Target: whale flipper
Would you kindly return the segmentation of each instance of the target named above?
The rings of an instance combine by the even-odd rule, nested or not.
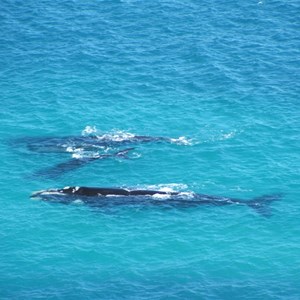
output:
[[[127,159],[129,158],[127,154],[128,154],[128,152],[135,149],[136,148],[131,147],[133,148],[129,148],[116,152],[114,155],[114,156],[119,157],[126,159]]]

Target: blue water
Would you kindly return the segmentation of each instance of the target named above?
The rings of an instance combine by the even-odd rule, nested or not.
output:
[[[180,0],[142,1],[135,0],[112,1],[3,0],[0,4],[0,135],[0,188],[1,192],[0,243],[0,299],[300,299],[300,225],[299,216],[300,156],[300,38],[299,27],[300,3],[295,0],[212,1]],[[267,219],[246,206],[168,208],[162,206],[120,206],[97,209],[82,205],[63,205],[30,200],[33,191],[70,185],[113,186],[187,191],[245,199],[249,199],[266,194],[283,193],[283,199],[271,204],[273,216]],[[56,177],[35,175],[64,161],[79,153],[40,153],[29,150],[25,144],[16,143],[18,139],[30,137],[80,136],[90,133],[113,138],[132,134],[180,138],[185,143],[151,143],[137,144],[129,159],[115,158],[98,160]],[[118,151],[123,146],[98,151]]]

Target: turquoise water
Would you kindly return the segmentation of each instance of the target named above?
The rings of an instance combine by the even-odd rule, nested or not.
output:
[[[0,100],[0,159],[1,216],[0,221],[0,299],[296,299],[300,298],[299,176],[300,122],[300,70],[299,1],[198,1],[192,0],[128,1],[13,1],[4,1],[0,5]],[[156,206],[120,206],[97,209],[81,205],[56,205],[30,199],[30,194],[37,190],[71,185],[112,186],[177,190],[248,199],[266,194],[283,193],[283,200],[272,203],[273,217],[265,218],[245,206],[171,208]],[[90,132],[101,136],[107,134],[112,138],[131,134],[180,138],[181,143],[151,143],[137,144],[129,159],[115,158],[98,160],[55,178],[35,175],[40,171],[66,161],[77,153],[38,153],[15,141],[20,138],[33,137],[81,136]],[[125,147],[114,147],[109,154]]]

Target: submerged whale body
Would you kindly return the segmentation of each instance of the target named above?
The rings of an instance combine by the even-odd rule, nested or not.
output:
[[[178,140],[166,137],[160,137],[146,136],[129,134],[122,136],[113,136],[109,135],[97,136],[92,135],[88,136],[77,136],[55,137],[29,137],[21,138],[14,140],[14,144],[23,144],[29,150],[33,152],[47,153],[68,152],[72,152],[77,149],[81,149],[85,151],[96,151],[100,148],[115,147],[131,144],[139,143],[160,142],[170,142],[175,141],[182,142],[181,138],[177,139]]]
[[[79,200],[83,203],[95,206],[103,206],[109,204],[121,204],[125,205],[132,204],[138,204],[165,205],[189,207],[189,206],[208,205],[222,206],[229,205],[245,205],[253,209],[258,213],[266,217],[271,216],[270,203],[280,199],[282,195],[265,195],[248,201],[239,199],[194,193],[174,192],[168,192],[155,190],[137,189],[109,188],[87,187],[66,187],[61,189],[52,189],[40,191],[32,194],[31,197],[36,198],[40,198],[43,200],[53,202],[60,202],[65,204],[69,204]]]
[[[128,155],[128,152],[135,149],[136,148],[127,148],[111,154],[98,154],[88,157],[76,158],[72,158],[67,161],[58,164],[52,167],[40,170],[33,175],[37,176],[41,176],[49,178],[56,178],[68,172],[73,171],[86,165],[96,160],[99,160],[111,158],[115,157],[120,158],[128,158],[127,153]]]

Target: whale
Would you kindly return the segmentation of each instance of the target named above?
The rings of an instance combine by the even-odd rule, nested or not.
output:
[[[64,204],[81,203],[93,206],[118,205],[141,204],[177,206],[184,207],[189,207],[203,205],[223,206],[232,205],[243,205],[248,207],[265,217],[269,217],[272,215],[270,205],[273,202],[281,199],[282,195],[280,194],[275,194],[265,195],[248,200],[227,197],[217,196],[195,193],[180,192],[174,191],[169,192],[157,190],[139,189],[128,189],[116,187],[78,187],[74,186],[55,189],[51,189],[34,192],[31,196],[31,198],[38,198],[50,202],[59,202]]]
[[[115,157],[120,158],[128,159],[128,152],[133,150],[136,148],[130,147],[132,148],[128,148],[109,154],[97,154],[90,156],[78,158],[72,158],[64,162],[58,164],[52,167],[47,168],[39,170],[33,175],[36,176],[40,176],[50,178],[57,178],[66,173],[69,172],[73,171],[86,165],[94,161],[99,160],[111,158]]]
[[[119,136],[115,136],[107,134],[107,135],[98,136],[94,135],[84,136],[76,136],[54,137],[25,137],[13,139],[11,142],[14,145],[18,145],[25,146],[25,148],[31,152],[46,153],[67,153],[74,152],[79,149],[83,151],[97,151],[100,149],[111,147],[117,147],[127,145],[142,143],[156,143],[161,142],[183,144],[187,142],[182,138],[175,139],[167,137],[126,134]]]

